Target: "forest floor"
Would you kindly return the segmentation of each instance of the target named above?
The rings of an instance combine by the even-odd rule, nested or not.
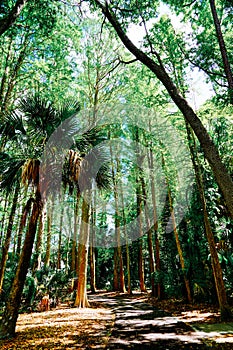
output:
[[[89,296],[91,308],[87,309],[80,309],[69,307],[64,304],[50,311],[20,314],[17,322],[16,335],[15,339],[0,342],[0,350],[10,350],[33,349],[38,350],[53,349],[57,350],[64,349],[103,349],[109,350],[122,349],[136,349],[140,350],[153,349],[159,350],[178,349],[233,349],[233,322],[220,323],[220,317],[217,308],[203,304],[189,305],[177,300],[167,300],[159,302],[145,294],[135,293],[130,297],[125,294],[108,293],[104,292]]]

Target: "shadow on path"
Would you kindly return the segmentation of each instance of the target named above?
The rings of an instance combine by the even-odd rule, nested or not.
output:
[[[124,349],[134,349],[141,350],[154,349],[158,350],[175,349],[177,350],[182,349],[208,349],[207,345],[203,344],[195,331],[188,325],[169,314],[137,299],[124,296],[125,297],[111,297],[91,296],[90,299],[103,303],[112,309],[116,316],[113,330],[111,334],[107,350]]]

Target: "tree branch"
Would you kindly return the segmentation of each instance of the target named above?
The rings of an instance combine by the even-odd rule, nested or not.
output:
[[[124,31],[121,25],[112,11],[108,4],[108,1],[98,0],[94,0],[97,6],[107,18],[108,20],[115,30],[118,36],[127,49],[143,64],[149,68],[163,84],[172,99],[182,113],[186,121],[189,123],[197,137],[203,149],[205,155],[212,169],[217,181],[226,201],[230,215],[233,219],[233,182],[231,177],[221,159],[218,151],[203,124],[185,98],[181,94],[172,80],[165,70],[145,53],[135,45],[132,42]]]
[[[1,35],[11,27],[11,26],[16,20],[19,16],[23,8],[28,0],[17,0],[14,7],[11,9],[8,15],[0,20],[0,35]]]

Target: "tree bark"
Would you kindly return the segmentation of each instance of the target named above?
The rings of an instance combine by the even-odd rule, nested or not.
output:
[[[45,206],[40,214],[39,219],[39,223],[37,232],[37,236],[35,246],[35,251],[33,259],[33,265],[32,269],[33,273],[36,271],[41,269],[41,257],[42,241],[44,233],[45,222],[46,218],[46,204]]]
[[[224,69],[226,76],[228,84],[228,89],[229,93],[230,103],[233,104],[233,77],[227,52],[227,51],[221,28],[221,25],[218,16],[215,3],[215,0],[209,0],[212,14],[216,31],[217,37],[222,58]]]
[[[228,319],[231,314],[230,308],[227,302],[227,299],[225,287],[223,279],[222,269],[218,257],[214,236],[211,227],[208,214],[206,201],[205,197],[204,186],[201,172],[199,160],[197,156],[195,140],[194,136],[190,127],[188,123],[186,123],[186,128],[191,157],[194,169],[199,195],[203,210],[204,223],[207,239],[209,246],[211,258],[211,262],[214,276],[216,290],[217,292],[219,305],[222,319]]]
[[[76,201],[74,211],[74,225],[72,242],[71,261],[71,272],[72,272],[76,271],[77,267],[77,239],[78,221],[78,215],[80,199],[80,194],[78,190],[76,197]]]
[[[119,198],[117,184],[116,180],[114,164],[113,155],[111,144],[110,143],[110,147],[111,165],[112,163],[111,170],[112,174],[113,188],[115,203],[115,231],[116,247],[114,247],[114,280],[113,282],[114,286],[114,290],[119,291],[125,293],[126,291],[124,277],[124,270],[122,252],[121,242],[120,235],[121,237],[120,225],[120,221],[119,216],[120,218],[119,207]],[[116,173],[118,170],[118,162],[117,164]],[[109,134],[109,140],[111,139],[110,136],[110,131]]]
[[[174,102],[180,110],[185,118],[191,126],[199,141],[203,149],[205,156],[209,163],[218,184],[223,194],[230,215],[233,219],[233,181],[225,166],[221,160],[219,153],[203,124],[186,100],[181,94],[165,70],[160,57],[159,58],[159,64],[157,63],[139,48],[135,46],[124,31],[114,14],[109,7],[108,2],[104,1],[95,0],[95,4],[100,8],[111,24],[122,42],[125,46],[139,61],[150,69],[162,83],[168,92]]]
[[[30,197],[29,199],[23,209],[23,210],[19,226],[19,228],[17,240],[16,255],[18,257],[20,256],[21,246],[23,231],[26,225],[27,217],[31,209],[32,201],[32,200]]]
[[[90,239],[90,249],[89,247],[90,255],[90,284],[91,292],[94,293],[96,292],[96,263],[95,244],[95,237],[96,213],[96,194],[94,190],[93,192],[93,201],[91,211],[91,220]]]
[[[39,191],[37,190],[35,199],[33,205],[32,213],[30,219],[28,229],[26,234],[22,251],[16,272],[16,273],[11,289],[1,321],[0,328],[0,339],[7,339],[11,338],[15,336],[15,330],[17,321],[21,298],[26,277],[29,268],[36,231],[37,223],[42,207],[41,197]]]
[[[64,210],[64,203],[65,195],[63,192],[62,197],[62,198],[60,202],[61,208],[60,218],[59,229],[58,247],[57,262],[57,268],[58,270],[61,269],[61,255],[62,237],[63,222]]]
[[[20,189],[20,184],[16,185],[14,194],[13,199],[13,201],[10,214],[9,219],[4,245],[2,251],[1,263],[0,268],[0,295],[2,291],[2,290],[4,275],[7,261],[11,238],[12,231],[14,219],[16,211],[18,198]]]
[[[83,198],[82,209],[82,220],[80,230],[79,242],[78,253],[79,251],[78,257],[79,261],[77,275],[78,277],[77,292],[74,306],[82,308],[89,307],[89,303],[87,297],[87,274],[88,256],[89,234],[90,204]]]
[[[173,205],[173,201],[170,187],[168,178],[166,175],[166,181],[168,196],[169,205],[172,224],[174,234],[178,253],[181,267],[183,273],[184,279],[187,295],[187,299],[190,304],[192,302],[192,298],[190,286],[190,283],[187,277],[186,272],[186,267],[185,260],[184,260],[182,247],[180,241],[176,223],[175,214]],[[162,163],[163,169],[165,165],[165,161],[163,155],[162,154]]]
[[[158,235],[158,227],[157,208],[156,204],[155,187],[154,166],[154,162],[153,155],[152,146],[148,144],[147,151],[148,163],[149,167],[149,171],[151,187],[151,192],[153,208],[153,227],[155,238],[155,266],[156,272],[160,273],[160,247]],[[157,293],[156,295],[159,300],[161,297],[161,284],[162,283],[158,282],[157,287]],[[151,122],[149,119],[149,130],[151,134]]]
[[[136,190],[137,210],[137,221],[139,234],[138,247],[138,269],[140,288],[141,292],[146,292],[145,282],[144,267],[143,248],[143,242],[142,238],[143,234],[142,225],[142,201],[140,192],[138,174],[137,175],[137,180],[136,178],[137,186]]]

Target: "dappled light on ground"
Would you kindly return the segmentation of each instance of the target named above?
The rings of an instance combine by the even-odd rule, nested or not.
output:
[[[20,315],[17,323],[16,338],[12,340],[0,342],[0,346],[1,350],[16,350],[26,349],[30,350],[49,349],[104,349],[106,346],[111,328],[113,324],[113,314],[107,308],[89,309],[65,308],[55,310],[46,312],[26,314]]]

